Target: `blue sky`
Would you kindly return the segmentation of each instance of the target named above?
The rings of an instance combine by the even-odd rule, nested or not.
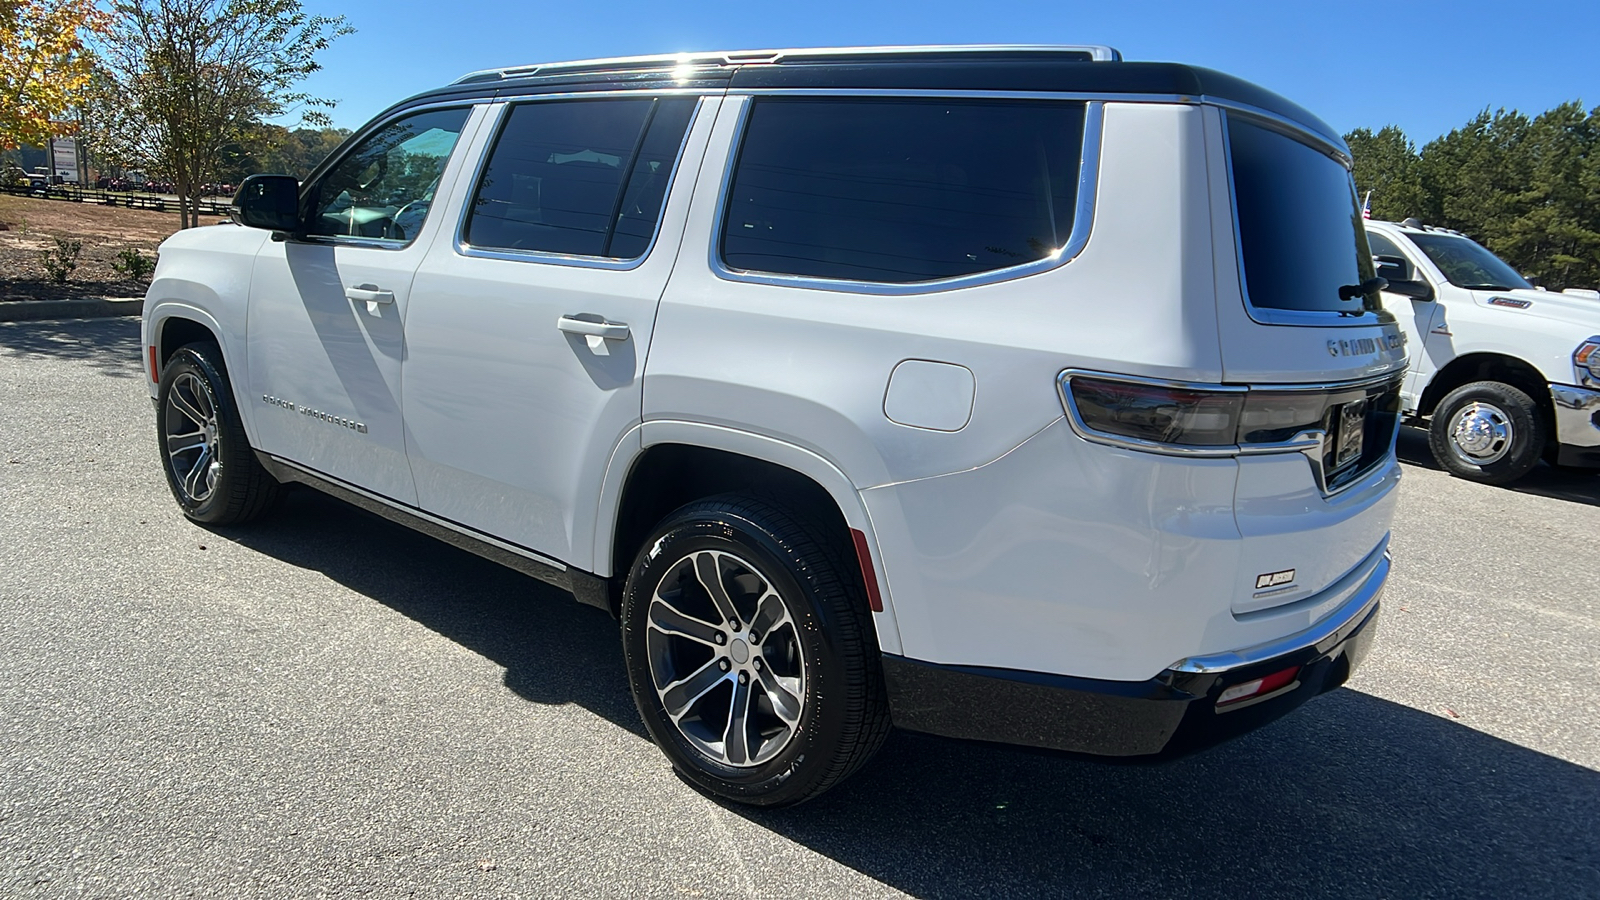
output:
[[[683,51],[896,43],[1100,43],[1118,47],[1127,59],[1180,61],[1216,68],[1254,81],[1307,107],[1341,130],[1397,124],[1419,145],[1465,122],[1479,110],[1506,107],[1533,114],[1570,99],[1600,106],[1600,3],[1592,0],[1501,2],[1230,2],[991,2],[882,2],[878,0],[816,0],[806,3],[712,2],[590,2],[538,3],[480,0],[420,4],[362,0],[304,0],[310,14],[344,14],[358,32],[337,41],[321,58],[325,67],[304,85],[315,94],[340,100],[332,115],[340,127],[357,127],[389,103],[477,69],[566,59]]]

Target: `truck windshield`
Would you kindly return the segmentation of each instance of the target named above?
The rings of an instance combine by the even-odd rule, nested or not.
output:
[[[1331,312],[1355,316],[1383,309],[1376,289],[1361,294],[1358,288],[1371,282],[1375,274],[1349,169],[1329,154],[1241,115],[1228,114],[1228,134],[1238,232],[1248,301],[1256,309]]]
[[[1532,285],[1510,266],[1481,245],[1465,237],[1436,233],[1410,233],[1406,236],[1420,248],[1440,270],[1451,284],[1468,289],[1491,290],[1531,289]]]

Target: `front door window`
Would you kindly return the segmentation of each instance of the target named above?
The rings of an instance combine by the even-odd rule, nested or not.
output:
[[[401,119],[371,134],[337,164],[314,186],[304,234],[317,236],[352,237],[405,244],[414,239],[429,210],[443,170],[469,114],[468,107],[428,111]]]

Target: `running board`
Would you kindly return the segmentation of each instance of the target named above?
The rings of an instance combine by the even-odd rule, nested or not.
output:
[[[609,580],[571,567],[548,557],[335,479],[295,463],[255,450],[261,465],[279,482],[303,484],[354,506],[572,593],[578,602],[597,607],[615,616]]]

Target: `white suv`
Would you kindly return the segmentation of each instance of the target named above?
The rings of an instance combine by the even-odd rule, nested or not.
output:
[[[1414,352],[1402,392],[1403,415],[1429,428],[1430,446],[1437,461],[1455,476],[1500,485],[1522,477],[1541,459],[1578,469],[1600,467],[1600,320],[1600,305],[1591,291],[1555,292],[1536,289],[1510,266],[1462,234],[1409,219],[1404,223],[1367,222],[1368,240],[1381,276],[1388,282],[1383,301],[1408,334]]]
[[[892,724],[919,731],[1104,755],[1157,758],[1193,751],[1271,720],[1346,679],[1373,633],[1399,473],[1393,452],[1405,342],[1380,301],[1340,136],[1305,110],[1242,80],[1185,65],[1123,62],[1107,47],[959,47],[773,51],[563,63],[477,73],[394,106],[354,135],[305,181],[257,175],[240,189],[235,225],[183,231],[164,244],[143,322],[167,475],[183,511],[200,523],[240,522],[264,511],[289,481],[311,486],[549,581],[620,617],[628,676],[646,727],[680,772],[703,791],[770,806],[814,797],[867,761]]]

